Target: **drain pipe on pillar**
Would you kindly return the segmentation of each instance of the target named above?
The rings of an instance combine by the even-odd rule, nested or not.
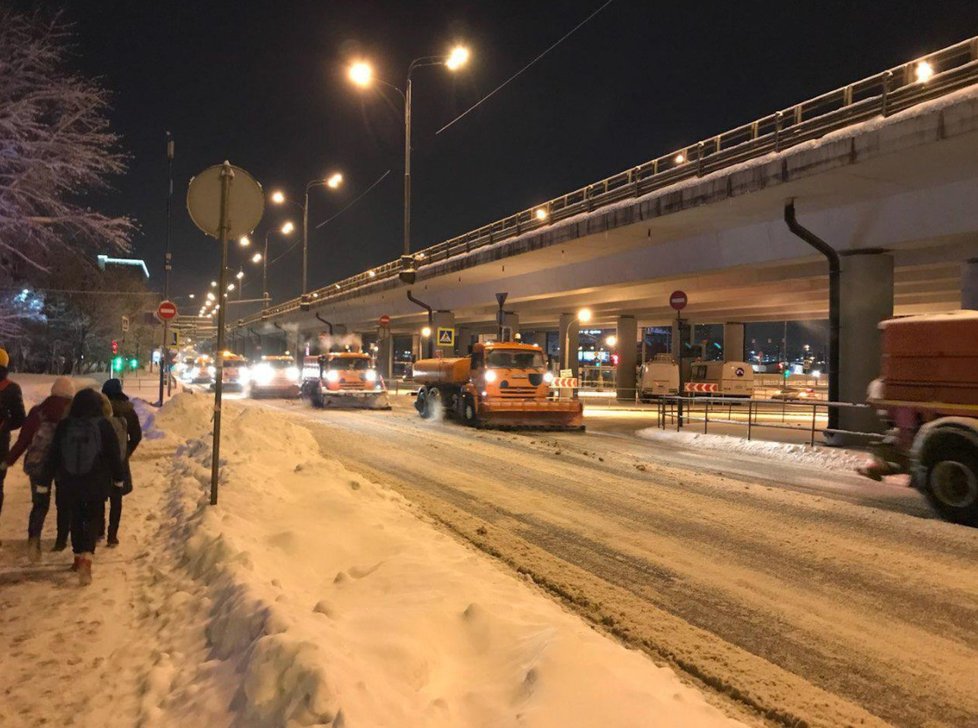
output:
[[[422,308],[427,311],[427,319],[429,330],[433,325],[433,311],[432,307],[413,296],[410,289],[406,293],[409,301]],[[434,331],[432,331],[432,335],[428,337],[426,348],[426,358],[433,358],[434,340]]]

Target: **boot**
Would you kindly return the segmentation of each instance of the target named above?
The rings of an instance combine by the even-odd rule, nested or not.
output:
[[[57,540],[52,548],[52,552],[59,552],[65,550],[67,547],[67,539],[63,540]]]
[[[92,554],[83,554],[79,556],[78,565],[79,585],[84,587],[92,583]]]
[[[38,563],[41,559],[41,550],[40,537],[29,537],[27,544],[27,552],[28,558],[31,563]]]
[[[79,568],[81,557],[76,555],[74,558],[73,564],[70,568],[71,571],[77,572]]]

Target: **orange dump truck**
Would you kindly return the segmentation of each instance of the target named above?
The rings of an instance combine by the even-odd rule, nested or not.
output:
[[[420,360],[414,364],[413,377],[420,386],[415,406],[423,418],[433,417],[440,411],[469,425],[505,428],[584,430],[582,403],[575,399],[552,399],[550,385],[554,377],[546,369],[543,352],[540,347],[512,342],[476,344],[470,356],[462,358],[440,358]]]
[[[302,393],[309,398],[314,407],[325,407],[375,409],[387,410],[391,408],[385,383],[382,377],[372,364],[370,355],[359,352],[332,352],[327,354],[306,357],[304,363]]]
[[[891,319],[882,323],[883,339],[882,377],[872,385],[868,401],[881,410],[898,429],[896,444],[909,461],[912,484],[923,493],[942,518],[955,522],[978,527],[978,311],[953,311],[946,314],[924,315]]]

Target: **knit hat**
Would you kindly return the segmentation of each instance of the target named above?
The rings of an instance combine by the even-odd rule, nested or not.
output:
[[[9,356],[6,350],[0,347],[0,366],[5,367],[9,366]]]
[[[68,377],[62,376],[56,378],[53,383],[51,390],[51,395],[70,399],[74,396],[75,390],[74,382]]]
[[[123,394],[123,388],[121,380],[117,378],[110,378],[104,382],[101,390],[104,395],[112,396]]]

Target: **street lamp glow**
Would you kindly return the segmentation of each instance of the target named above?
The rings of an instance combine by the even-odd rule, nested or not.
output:
[[[614,348],[617,343],[617,337],[613,335],[609,335],[605,340],[606,345],[610,348]]]
[[[241,236],[239,239],[239,243],[241,247],[247,247],[249,246],[251,242],[249,237],[247,236]]]
[[[236,277],[239,281],[240,280],[244,277],[244,273],[243,271],[239,271],[236,275]]]
[[[916,65],[915,72],[915,77],[918,82],[925,83],[934,75],[934,70],[932,65],[926,61],[921,61]]]
[[[263,257],[261,252],[257,252],[251,257],[251,262],[256,263],[256,264],[262,261]]]
[[[195,294],[189,294],[189,299],[193,300],[194,298],[195,300]]]
[[[681,164],[685,162],[685,155],[682,153],[678,153],[674,158],[674,162],[677,164]]]
[[[548,218],[548,212],[543,208],[538,208],[534,211],[534,215],[537,220],[544,221]]]
[[[455,71],[464,66],[468,61],[470,57],[470,52],[465,46],[457,46],[451,50],[445,62],[445,66],[451,71]]]
[[[217,281],[212,280],[210,284],[210,285],[212,288],[216,288],[218,285]]]
[[[208,292],[207,295],[208,302],[211,302],[215,300],[215,294],[212,292]]]
[[[579,322],[583,323],[587,323],[591,320],[592,316],[592,311],[588,308],[581,308],[577,313],[577,318]]]
[[[227,289],[228,292],[230,292],[234,290],[235,288],[235,284],[231,283],[232,284],[228,284]]]
[[[349,80],[355,85],[361,88],[366,88],[373,82],[373,70],[371,65],[365,61],[356,61],[350,67],[348,73]]]
[[[341,173],[337,172],[329,176],[326,180],[326,184],[329,188],[333,189],[337,189],[341,185],[343,181],[343,177]]]
[[[430,327],[426,326],[421,329],[421,336],[427,338],[431,336],[432,331]]]
[[[286,198],[283,192],[279,191],[274,191],[271,195],[271,200],[273,204],[279,205],[284,203]]]
[[[281,233],[286,235],[290,234],[294,231],[295,227],[291,221],[287,221],[282,225],[281,229]]]
[[[370,278],[374,278],[376,276],[376,272],[374,270],[370,270],[369,272],[368,270],[368,275]]]

